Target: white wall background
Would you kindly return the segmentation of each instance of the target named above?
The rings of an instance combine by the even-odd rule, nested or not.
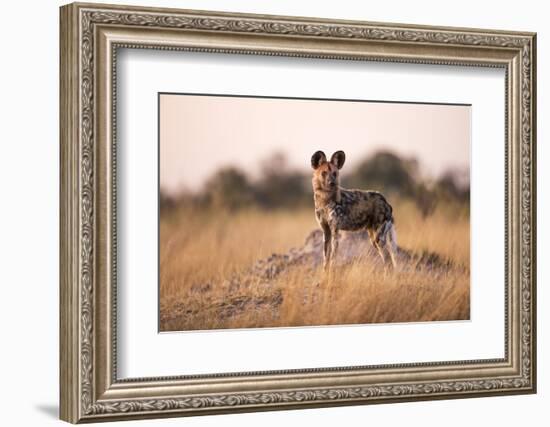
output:
[[[1,39],[2,64],[0,68],[0,183],[2,206],[0,213],[0,316],[2,347],[0,354],[0,393],[2,425],[57,425],[58,373],[58,180],[59,172],[58,129],[58,7],[62,2],[50,0],[5,3],[2,9]],[[549,131],[542,118],[550,116],[550,95],[546,78],[550,73],[550,35],[544,3],[533,0],[480,2],[467,0],[452,2],[395,0],[387,2],[273,0],[269,2],[246,0],[215,0],[149,1],[133,0],[135,4],[188,8],[364,20],[534,31],[538,31],[538,141],[538,194],[538,250],[539,256],[538,289],[539,313],[538,323],[539,395],[501,397],[290,411],[131,422],[123,425],[172,425],[203,426],[236,425],[242,426],[271,425],[397,425],[402,422],[412,426],[544,425],[548,415],[550,376],[547,369],[550,351],[550,341],[545,327],[549,321],[550,295],[545,286],[550,277],[550,267],[545,262],[550,246],[542,237],[549,235],[550,199],[547,189],[550,179],[550,151],[545,143]]]

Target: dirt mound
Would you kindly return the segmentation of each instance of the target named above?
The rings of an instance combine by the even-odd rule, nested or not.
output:
[[[247,274],[268,280],[276,278],[280,274],[287,271],[294,266],[308,266],[313,270],[322,265],[323,261],[323,234],[321,230],[314,230],[306,238],[303,247],[293,248],[285,254],[273,254],[267,258],[258,261]],[[360,261],[372,263],[377,266],[382,267],[382,262],[378,253],[371,243],[367,231],[359,232],[342,232],[340,238],[337,257],[335,263],[340,266]],[[452,267],[452,263],[435,253],[426,251],[419,253],[414,253],[398,246],[396,261],[400,270],[407,269],[427,269],[434,272],[443,272]]]

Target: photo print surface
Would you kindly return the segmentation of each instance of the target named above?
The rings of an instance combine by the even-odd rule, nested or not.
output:
[[[232,95],[159,93],[159,331],[180,331],[466,320],[470,319],[470,169],[471,105],[459,104],[404,103],[383,101],[261,97]]]

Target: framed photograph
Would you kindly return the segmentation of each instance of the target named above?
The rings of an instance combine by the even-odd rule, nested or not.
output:
[[[60,418],[73,423],[85,422],[528,393],[536,392],[536,115],[536,37],[534,33],[422,26],[73,3],[61,8],[60,132],[61,153]]]

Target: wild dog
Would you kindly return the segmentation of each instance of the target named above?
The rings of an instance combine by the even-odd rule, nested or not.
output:
[[[392,207],[381,193],[374,191],[352,190],[340,187],[339,178],[339,172],[345,161],[345,153],[341,151],[336,151],[328,162],[324,152],[316,150],[311,159],[311,165],[313,169],[312,181],[316,218],[324,234],[324,269],[328,270],[333,265],[338,249],[339,231],[352,231],[367,230],[371,243],[377,250],[385,266],[389,260],[392,266],[396,268],[396,260],[397,246]]]

